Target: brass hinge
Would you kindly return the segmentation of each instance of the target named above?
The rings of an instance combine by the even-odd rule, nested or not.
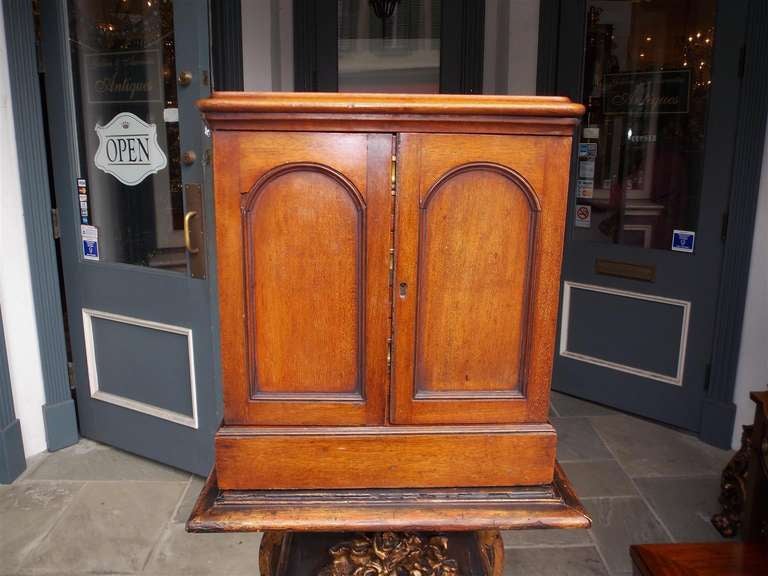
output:
[[[389,284],[391,288],[394,282],[394,261],[395,253],[394,248],[389,248]]]
[[[388,373],[391,373],[392,359],[392,338],[388,336],[387,341],[387,367]]]
[[[393,196],[396,195],[397,170],[397,157],[394,153],[391,157],[391,180],[390,178],[391,193]]]
[[[59,213],[57,208],[51,208],[51,214],[52,230],[53,238],[56,240],[60,238],[60,224]]]

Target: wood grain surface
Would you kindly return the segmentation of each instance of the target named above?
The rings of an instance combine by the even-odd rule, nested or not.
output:
[[[747,544],[739,542],[719,542],[715,543],[689,543],[634,545],[629,548],[635,571],[638,576],[764,576],[768,571],[768,548],[761,544]]]
[[[552,482],[555,455],[556,435],[550,424],[489,427],[413,427],[409,426],[287,429],[281,428],[270,429],[241,427],[223,429],[216,437],[217,470],[219,486],[223,489],[313,489],[536,485]]]
[[[395,285],[408,287],[407,295],[395,297],[394,322],[394,372],[392,390],[392,422],[415,424],[545,422],[548,415],[548,400],[555,335],[571,141],[561,138],[428,134],[401,134],[398,148],[400,156],[395,242],[396,262]]]
[[[220,313],[221,317],[225,424],[383,424],[387,391],[386,344],[390,329],[388,272],[391,212],[388,168],[393,146],[391,135],[250,133],[214,134]]]

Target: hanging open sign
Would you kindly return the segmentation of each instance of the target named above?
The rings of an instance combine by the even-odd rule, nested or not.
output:
[[[112,175],[125,185],[134,186],[143,181],[146,177],[159,171],[167,166],[167,158],[157,141],[157,130],[155,124],[148,124],[132,113],[122,112],[117,115],[105,126],[96,125],[95,130],[99,138],[99,146],[94,159],[95,165],[104,172]]]

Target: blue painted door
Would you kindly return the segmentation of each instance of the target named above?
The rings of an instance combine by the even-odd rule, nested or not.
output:
[[[560,21],[575,22],[570,36],[572,65],[559,67],[558,91],[583,102],[588,110],[578,131],[573,170],[563,277],[560,335],[553,379],[554,389],[692,430],[699,430],[705,400],[723,248],[723,224],[726,214],[740,84],[739,73],[747,1],[724,3],[716,0],[635,2],[628,0],[581,0],[564,6]]]
[[[72,0],[44,5],[41,10],[42,42],[50,147],[61,233],[61,257],[81,435],[199,474],[207,474],[213,462],[213,435],[221,419],[220,399],[214,376],[216,356],[211,302],[215,285],[212,246],[205,233],[213,228],[207,159],[209,140],[194,101],[209,94],[208,3],[189,0],[106,3],[94,0]]]

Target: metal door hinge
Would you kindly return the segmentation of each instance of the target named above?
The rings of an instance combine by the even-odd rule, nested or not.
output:
[[[391,160],[391,167],[390,188],[392,196],[396,195],[397,170],[397,155],[392,153]]]
[[[392,338],[388,336],[387,341],[387,368],[389,374],[390,372],[391,375],[392,359]]]
[[[712,363],[708,362],[705,367],[704,390],[706,392],[708,392],[710,388],[711,372],[712,367]]]
[[[51,214],[52,230],[53,238],[56,240],[60,239],[60,222],[59,213],[57,208],[51,208]]]
[[[729,214],[727,211],[722,213],[721,220],[721,242],[725,242],[727,237],[728,223]]]
[[[76,387],[76,378],[74,366],[73,362],[67,362],[68,379],[70,390],[74,390]]]
[[[745,70],[746,58],[746,44],[742,44],[739,55],[738,70],[738,77],[743,79]]]

